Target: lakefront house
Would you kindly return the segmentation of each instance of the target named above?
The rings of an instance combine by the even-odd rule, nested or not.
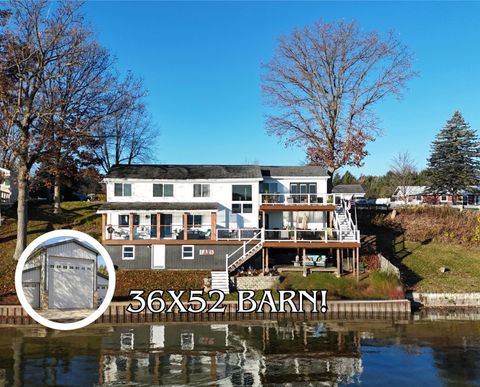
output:
[[[453,205],[480,206],[480,186],[470,186],[455,195],[448,193],[438,194],[432,193],[428,186],[398,186],[392,195],[391,200],[392,205],[419,205],[423,204],[436,205]]]
[[[350,214],[350,201],[354,199],[351,193],[331,192],[329,175],[324,168],[313,166],[204,165],[115,165],[103,179],[106,186],[106,202],[97,210],[102,217],[102,241],[117,267],[124,269],[195,269],[212,271],[212,287],[228,291],[229,274],[249,268],[256,268],[266,274],[274,265],[277,270],[329,271],[340,275],[346,271],[358,274],[358,259],[360,243],[360,233]]]

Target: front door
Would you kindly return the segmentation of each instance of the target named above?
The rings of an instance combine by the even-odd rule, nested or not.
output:
[[[152,252],[152,269],[164,269],[165,267],[165,245],[153,245]]]

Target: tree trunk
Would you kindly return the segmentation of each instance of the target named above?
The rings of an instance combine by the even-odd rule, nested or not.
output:
[[[20,158],[18,170],[17,183],[18,181],[18,193],[17,216],[17,241],[14,255],[14,259],[18,260],[26,247],[27,243],[28,208],[28,178],[29,172],[25,161]]]
[[[54,179],[54,214],[58,214],[62,213],[61,204],[61,182],[60,173],[58,170],[55,172]]]

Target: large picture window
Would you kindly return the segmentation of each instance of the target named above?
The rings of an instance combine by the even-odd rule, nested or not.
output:
[[[252,186],[250,185],[232,185],[232,201],[252,201]]]
[[[210,185],[208,184],[194,184],[193,187],[194,191],[193,192],[193,196],[196,197],[209,197],[210,195]]]
[[[153,197],[173,197],[173,184],[153,184]]]
[[[123,184],[124,183],[115,183],[114,186],[114,196],[131,196],[131,184],[127,183]]]

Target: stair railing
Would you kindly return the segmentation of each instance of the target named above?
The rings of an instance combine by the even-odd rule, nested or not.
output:
[[[250,251],[258,245],[264,242],[265,235],[265,231],[263,227],[259,232],[255,234],[252,238],[247,241],[244,241],[242,246],[241,246],[231,254],[226,253],[225,267],[225,271],[229,272],[228,271],[228,268],[234,264],[236,262],[243,257]],[[260,242],[247,251],[246,248],[247,244],[248,244],[255,240],[258,240],[258,237],[260,237]],[[240,251],[242,252],[242,255],[235,260],[234,260],[230,266],[228,263],[229,259]]]

